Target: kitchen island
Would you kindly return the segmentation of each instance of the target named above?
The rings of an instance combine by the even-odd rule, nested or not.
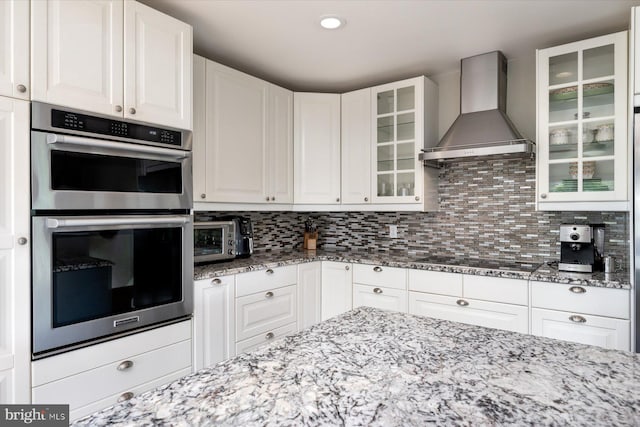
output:
[[[638,425],[640,421],[640,355],[405,314],[361,307],[249,353],[245,353],[77,421],[75,425],[97,426],[132,425],[382,425],[510,425],[514,424],[557,425]]]

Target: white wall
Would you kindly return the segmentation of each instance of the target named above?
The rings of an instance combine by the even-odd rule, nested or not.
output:
[[[507,114],[523,136],[534,141],[536,134],[536,69],[535,52],[530,56],[523,58],[508,61],[507,90]],[[441,138],[459,114],[460,108],[460,70],[430,77],[439,85],[439,137]]]

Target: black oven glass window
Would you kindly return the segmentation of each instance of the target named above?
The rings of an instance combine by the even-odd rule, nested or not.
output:
[[[182,228],[153,228],[53,233],[53,282],[53,326],[58,327],[182,300]]]
[[[180,194],[182,190],[182,183],[181,162],[176,162],[91,154],[53,150],[51,154],[51,184],[53,190],[98,191],[151,193],[171,193]]]
[[[221,254],[223,246],[222,237],[223,239],[223,232],[222,228],[215,228],[211,229],[196,229],[194,233],[194,256],[205,255]]]

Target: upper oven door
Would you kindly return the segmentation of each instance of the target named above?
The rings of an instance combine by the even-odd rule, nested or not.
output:
[[[189,151],[77,136],[72,136],[40,131],[31,131],[31,159],[32,209],[37,210],[143,209],[190,209],[192,205],[192,157]]]

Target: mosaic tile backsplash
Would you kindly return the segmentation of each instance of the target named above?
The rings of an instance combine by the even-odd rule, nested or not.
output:
[[[353,248],[383,251],[390,250],[406,250],[408,254],[427,257],[433,255],[482,259],[503,259],[511,261],[540,262],[560,259],[559,226],[564,223],[604,223],[606,236],[605,253],[616,257],[624,269],[629,267],[629,214],[624,212],[536,212],[535,207],[535,159],[487,160],[483,159],[450,163],[441,175],[439,186],[440,211],[423,213],[407,212],[324,212],[312,213],[290,212],[232,212],[249,217],[254,221],[255,251],[301,247],[305,220],[311,218],[318,227],[320,248]],[[398,239],[388,238],[390,224],[398,225]]]

